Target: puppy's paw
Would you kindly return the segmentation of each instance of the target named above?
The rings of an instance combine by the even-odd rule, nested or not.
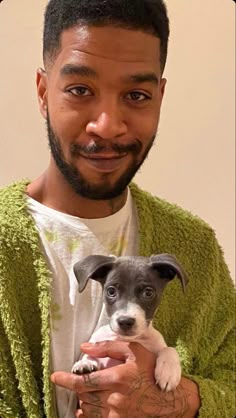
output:
[[[98,370],[98,365],[96,360],[90,359],[81,359],[74,364],[72,368],[72,373],[80,375],[93,372]]]
[[[161,350],[156,361],[155,374],[156,383],[160,386],[161,390],[170,391],[176,389],[180,381],[181,377],[181,369],[180,360],[177,352],[173,347],[168,347]]]

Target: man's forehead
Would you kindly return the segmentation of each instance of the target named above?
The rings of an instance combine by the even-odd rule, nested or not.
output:
[[[108,60],[127,63],[138,62],[136,63],[151,62],[155,63],[160,61],[160,41],[157,37],[139,30],[133,30],[116,27],[108,26],[99,27],[79,25],[64,31],[61,36],[61,47],[59,55],[68,56],[74,56],[81,53],[86,54],[92,57]]]

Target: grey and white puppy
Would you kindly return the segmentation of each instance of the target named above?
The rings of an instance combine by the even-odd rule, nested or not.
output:
[[[157,355],[156,365],[154,373],[156,382],[162,390],[170,391],[176,388],[181,378],[181,368],[179,356],[175,349],[167,346],[163,337],[152,325],[152,318],[160,302],[161,296],[166,285],[176,276],[180,279],[184,291],[187,283],[186,275],[183,269],[174,256],[169,254],[161,254],[148,257],[134,257],[125,256],[121,257],[96,255],[88,256],[74,265],[74,272],[79,284],[79,293],[84,290],[89,279],[99,281],[103,287],[103,299],[110,324],[99,328],[92,336],[89,342],[95,342],[107,340],[121,340],[140,343],[148,350]],[[118,363],[111,359],[97,359],[84,355],[82,359],[75,363],[72,369],[74,373],[81,374],[112,366]]]

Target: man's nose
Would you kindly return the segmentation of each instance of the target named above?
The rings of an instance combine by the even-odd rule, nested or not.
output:
[[[119,109],[117,105],[107,103],[105,106],[100,106],[95,117],[92,118],[88,123],[86,128],[86,132],[88,135],[97,136],[101,138],[109,140],[127,134],[127,125],[124,116],[123,112]]]

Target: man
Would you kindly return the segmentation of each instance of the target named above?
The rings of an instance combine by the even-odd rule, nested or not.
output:
[[[167,81],[163,77],[169,36],[169,24],[165,6],[161,0],[49,0],[44,25],[44,69],[37,70],[37,84],[40,111],[47,122],[51,162],[41,177],[31,182],[19,182],[1,191],[0,198],[1,224],[0,278],[0,417],[93,417],[136,418],[158,417],[234,417],[233,393],[233,285],[214,233],[208,225],[184,211],[142,191],[130,182],[151,149],[159,123],[160,109]],[[176,346],[182,359],[183,377],[177,389],[169,393],[161,392],[153,381],[154,355],[139,345],[124,342],[106,342],[95,345],[82,344],[82,351],[95,356],[109,356],[124,361],[124,364],[81,377],[69,373],[75,360],[80,356],[80,345],[88,340],[94,329],[106,321],[102,306],[101,290],[98,283],[91,283],[81,295],[78,293],[72,265],[87,254],[121,254],[148,256],[152,254],[166,252],[175,254],[187,272],[190,283],[184,296],[177,281],[171,283],[165,293],[154,324],[164,336],[168,345]]]

